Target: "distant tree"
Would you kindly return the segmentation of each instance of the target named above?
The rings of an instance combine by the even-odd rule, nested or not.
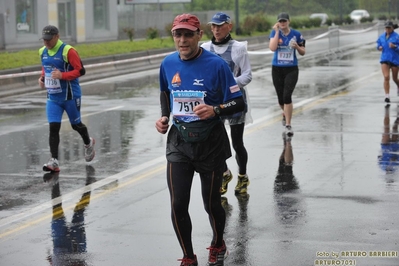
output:
[[[197,11],[216,10],[234,10],[235,2],[235,0],[211,0],[213,1],[205,0],[192,0],[191,3],[190,7],[190,11]]]
[[[359,0],[359,9],[365,9],[369,11],[369,13],[383,12],[388,13],[391,11],[393,15],[394,14],[397,13],[393,10],[396,10],[396,2],[398,1],[381,0],[377,1],[369,0]],[[389,7],[390,9],[390,10],[388,9]]]
[[[373,15],[378,15],[374,12],[386,13],[391,12],[391,15],[396,15],[397,5],[399,5],[399,0],[335,0],[331,1],[323,0],[239,0],[239,9],[240,19],[242,22],[247,15],[252,15],[256,13],[263,13],[267,16],[276,15],[281,12],[287,12],[293,16],[303,16],[309,15],[312,13],[326,13],[332,17],[338,17],[342,16],[343,20],[353,9],[366,9]],[[185,8],[188,8],[190,12],[196,11],[217,10],[235,10],[235,4],[236,0],[193,0],[188,4],[184,4]],[[391,8],[389,11],[389,1],[391,1]]]
[[[269,0],[248,0],[241,4],[241,8],[243,9],[246,14],[252,14],[258,12],[265,12],[266,7],[268,4]]]
[[[333,1],[317,0],[253,0],[246,0],[241,2],[241,7],[244,13],[248,14],[252,14],[258,12],[263,12],[267,14],[277,14],[284,11],[290,13],[290,15],[309,15],[312,13],[326,13],[334,15],[338,15],[342,9],[342,13],[346,15],[354,9],[358,9],[358,0],[337,0]],[[342,8],[340,8],[340,4],[342,4]]]

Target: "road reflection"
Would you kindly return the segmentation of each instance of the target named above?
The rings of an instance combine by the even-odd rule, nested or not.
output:
[[[228,226],[231,231],[228,232],[228,237],[232,239],[231,244],[233,245],[231,255],[230,253],[229,259],[230,265],[244,265],[249,266],[253,265],[250,258],[248,247],[250,238],[249,234],[249,227],[248,223],[249,219],[248,212],[248,204],[250,196],[248,193],[243,193],[239,194],[235,194],[238,202],[238,207],[239,211],[238,213],[237,220],[232,221],[232,213],[233,209],[232,205],[228,203],[227,197],[222,197],[222,204],[225,210],[226,214],[226,229],[228,224],[232,223],[232,226]]]
[[[381,147],[380,154],[378,157],[378,162],[381,169],[387,174],[392,174],[396,172],[399,166],[399,135],[398,131],[399,117],[399,104],[396,108],[396,114],[395,119],[391,126],[391,122],[390,113],[391,107],[389,104],[385,106],[383,122],[384,127],[382,136],[381,141]]]
[[[87,243],[85,225],[85,211],[90,202],[91,190],[86,190],[82,195],[75,207],[73,211],[73,215],[70,223],[68,223],[62,205],[62,200],[58,204],[57,200],[61,200],[61,193],[59,179],[59,172],[52,172],[44,174],[43,179],[46,182],[52,184],[51,197],[53,201],[56,201],[52,209],[51,233],[53,244],[53,251],[48,253],[47,260],[51,265],[64,266],[72,265],[77,266],[84,265],[88,265],[86,253],[87,253]],[[95,174],[95,169],[90,165],[86,165],[86,186],[96,181]]]
[[[291,138],[283,135],[283,150],[279,158],[279,164],[277,173],[274,184],[274,197],[277,209],[278,220],[284,224],[290,224],[294,222],[297,218],[303,215],[303,210],[301,210],[300,204],[301,198],[293,195],[291,193],[299,192],[299,184],[297,180],[294,175],[293,170],[294,159]]]
[[[249,219],[248,214],[248,204],[250,196],[248,193],[243,193],[239,194],[235,194],[238,201],[239,210],[238,219],[236,225],[234,229],[235,239],[236,240],[234,244],[235,246],[235,252],[233,257],[232,255],[232,260],[235,265],[248,265],[248,266],[252,265],[248,248],[249,242],[249,233],[248,235],[249,228],[248,223]]]

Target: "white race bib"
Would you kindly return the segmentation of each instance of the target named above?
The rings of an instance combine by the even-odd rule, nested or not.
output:
[[[288,64],[292,64],[294,61],[294,49],[284,48],[286,49],[282,49],[278,50],[277,58],[278,64],[284,64],[282,65]]]
[[[60,81],[59,79],[55,79],[51,78],[51,73],[46,73],[45,76],[45,86],[49,94],[61,93],[62,91],[61,84],[60,86]]]
[[[199,120],[199,118],[193,111],[194,107],[200,104],[204,104],[204,99],[205,93],[200,91],[174,91],[172,92],[173,100],[173,115],[177,117],[179,116],[183,117],[187,118],[183,120],[187,120],[192,121]]]

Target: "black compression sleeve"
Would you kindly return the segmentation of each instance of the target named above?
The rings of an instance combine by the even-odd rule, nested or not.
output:
[[[170,114],[170,106],[169,101],[170,97],[170,92],[161,91],[160,96],[161,112],[161,116],[165,116],[169,118]]]
[[[220,115],[231,115],[238,112],[244,111],[246,105],[244,100],[243,97],[239,97],[231,100],[220,105]]]

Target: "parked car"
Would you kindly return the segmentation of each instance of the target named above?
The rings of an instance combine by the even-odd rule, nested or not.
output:
[[[354,10],[349,14],[351,15],[349,15],[352,20],[356,23],[360,23],[362,18],[369,18],[370,16],[370,15],[367,10]]]
[[[321,19],[321,25],[323,25],[327,22],[328,18],[328,15],[325,13],[315,13],[311,14],[309,18],[312,19],[318,18]]]

